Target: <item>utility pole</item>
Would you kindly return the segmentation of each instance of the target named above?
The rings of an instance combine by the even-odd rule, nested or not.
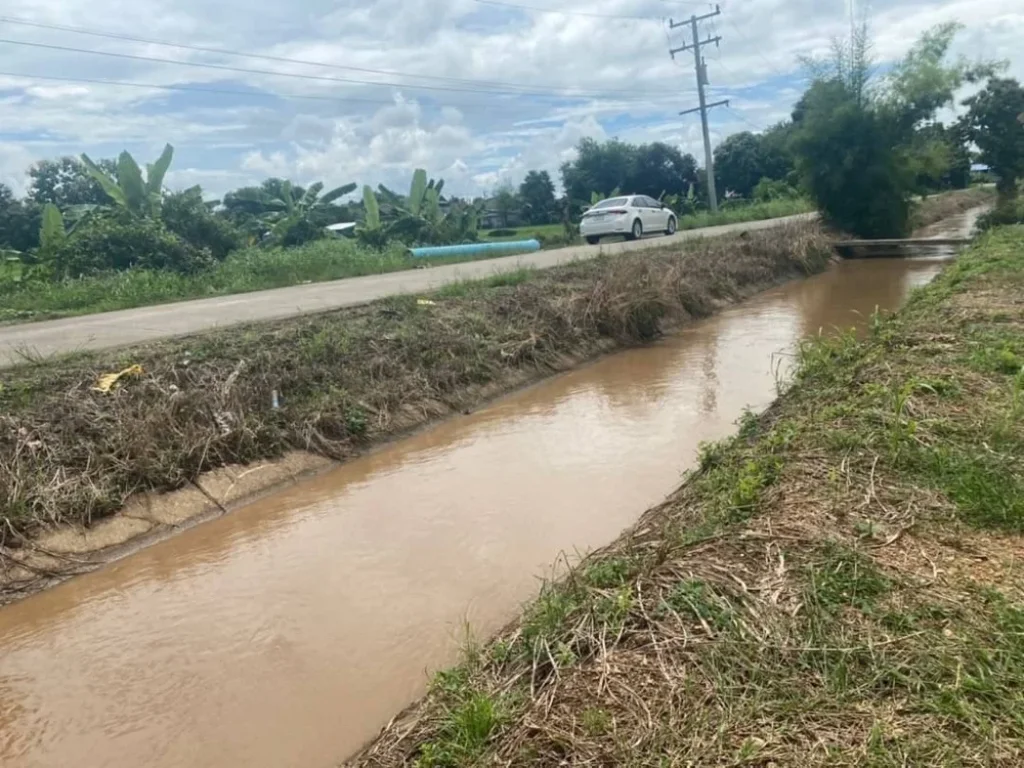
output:
[[[693,15],[689,20],[677,23],[670,19],[670,28],[674,29],[689,24],[692,32],[692,43],[670,50],[670,55],[674,58],[677,53],[684,52],[692,48],[694,53],[699,102],[699,107],[681,111],[679,115],[684,115],[699,112],[701,116],[709,200],[711,212],[717,211],[717,196],[714,176],[713,159],[707,117],[708,110],[714,107],[729,104],[728,100],[707,104],[704,88],[708,83],[706,62],[700,52],[701,46],[713,43],[718,46],[722,36],[717,36],[700,41],[699,37],[698,22],[717,16],[722,12],[717,4],[714,12],[699,16]]]

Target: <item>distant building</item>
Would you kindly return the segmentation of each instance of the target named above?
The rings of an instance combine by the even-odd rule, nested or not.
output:
[[[495,207],[493,198],[485,201],[485,211],[480,215],[479,226],[482,229],[492,229],[505,228],[507,219],[507,228],[521,227],[524,223],[520,210],[515,210],[509,211],[504,221],[500,211]]]

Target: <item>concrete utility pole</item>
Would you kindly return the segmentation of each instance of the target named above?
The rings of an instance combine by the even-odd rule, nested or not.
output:
[[[702,41],[699,39],[698,22],[721,14],[720,8],[716,5],[714,12],[699,16],[691,16],[690,20],[677,23],[670,19],[670,28],[674,29],[687,24],[691,26],[693,43],[669,50],[674,60],[676,54],[693,48],[694,54],[699,100],[699,107],[682,111],[679,115],[684,115],[699,112],[701,116],[709,200],[711,212],[717,211],[717,196],[714,176],[713,157],[710,141],[707,114],[708,110],[714,107],[729,104],[728,99],[710,104],[706,103],[705,88],[708,83],[706,62],[700,52],[701,46],[713,43],[718,46],[721,36],[706,39]]]

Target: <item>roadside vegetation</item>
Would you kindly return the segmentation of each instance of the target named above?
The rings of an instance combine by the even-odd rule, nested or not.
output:
[[[107,272],[62,281],[28,280],[5,292],[0,278],[0,322],[40,320],[153,305],[190,299],[213,297],[372,274],[377,274],[457,262],[460,258],[413,258],[402,244],[391,244],[379,249],[367,248],[352,239],[318,239],[300,246],[279,247],[251,246],[235,251],[206,270],[191,274],[174,271],[135,268],[118,272]],[[725,208],[716,214],[703,213],[681,219],[680,227],[688,229],[780,217],[808,211],[809,205],[799,198]],[[983,187],[935,195],[921,202],[915,215],[924,225],[991,201],[992,192]],[[493,239],[536,237],[546,243],[564,244],[561,225],[548,225],[544,228],[509,230]],[[658,240],[651,240],[651,248],[663,247]],[[10,269],[21,268],[15,262],[8,262]]]
[[[0,321],[38,320],[137,307],[184,300],[234,294],[372,274],[378,274],[454,262],[459,259],[415,259],[404,246],[396,244],[379,249],[364,248],[352,240],[323,239],[290,248],[251,246],[231,253],[225,260],[197,273],[137,268],[118,272],[107,272],[59,282],[29,281],[6,293],[0,290]]]
[[[342,461],[378,440],[615,346],[643,342],[658,336],[663,328],[710,314],[718,307],[783,280],[823,270],[831,257],[831,241],[814,222],[801,222],[774,231],[694,241],[678,247],[582,261],[549,270],[500,273],[486,280],[448,286],[429,296],[396,297],[361,307],[278,322],[249,325],[152,345],[27,363],[0,373],[0,542],[10,545],[42,528],[61,523],[88,523],[118,510],[133,492],[175,489],[196,480],[205,470],[277,456],[291,449],[309,450]],[[109,393],[95,389],[105,373],[125,373]]]
[[[23,198],[0,184],[0,322],[53,317],[402,269],[419,265],[403,253],[408,247],[536,237],[547,248],[579,243],[578,222],[586,207],[615,194],[643,194],[660,199],[676,213],[680,230],[782,216],[817,208],[832,226],[860,235],[902,235],[915,224],[914,199],[969,186],[972,159],[987,164],[997,183],[1000,204],[984,224],[1015,222],[1021,212],[1016,184],[1024,172],[1024,126],[1019,122],[1024,94],[1016,80],[997,77],[999,64],[945,63],[957,27],[948,24],[929,33],[884,77],[873,79],[866,36],[838,45],[829,60],[811,63],[812,85],[796,105],[790,119],[757,134],[742,132],[728,137],[715,150],[716,184],[724,192],[719,212],[710,214],[706,173],[690,155],[664,143],[580,140],[574,157],[560,167],[561,195],[548,171],[530,170],[518,186],[501,185],[489,195],[468,199],[449,194],[444,182],[417,168],[406,191],[346,182],[330,188],[321,181],[304,186],[275,177],[210,200],[199,187],[171,192],[162,184],[175,156],[170,145],[150,164],[141,164],[126,151],[114,160],[65,157],[33,164]],[[983,89],[965,103],[969,112],[949,127],[934,120],[961,83],[986,80]],[[347,224],[340,235],[327,227]]]
[[[489,643],[469,647],[462,665],[436,674],[427,697],[397,718],[352,766],[583,765],[1019,765],[1024,754],[1024,421],[1024,226],[993,230],[894,316],[873,318],[866,339],[847,334],[810,339],[800,349],[794,382],[767,413],[742,417],[736,437],[703,447],[699,463],[677,492],[609,546],[583,559],[524,609],[523,615]]]

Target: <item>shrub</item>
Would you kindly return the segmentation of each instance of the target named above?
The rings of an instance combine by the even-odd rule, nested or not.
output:
[[[229,253],[243,246],[243,234],[230,222],[211,213],[204,202],[197,187],[186,191],[166,195],[163,202],[161,217],[167,229],[195,248],[206,248],[215,260],[222,261]]]
[[[733,197],[722,200],[719,205],[719,210],[721,211],[736,210],[748,207],[751,204],[749,200],[739,197]]]
[[[518,234],[516,230],[512,229],[495,229],[488,232],[487,236],[491,238],[508,237],[512,237]]]
[[[74,277],[110,271],[120,271],[136,267],[145,269],[166,270],[182,273],[194,273],[212,265],[215,261],[208,249],[194,247],[167,229],[159,221],[120,214],[97,216],[83,223],[62,247],[58,259],[67,266],[68,274]]]
[[[887,116],[867,104],[841,82],[814,83],[805,96],[806,114],[795,141],[799,165],[804,175],[804,184],[828,222],[842,230],[866,237],[901,237],[908,231],[910,210],[909,193],[912,184],[895,148],[898,137]]]
[[[287,248],[300,246],[318,240],[325,239],[328,233],[325,228],[307,218],[296,218],[287,225],[282,231],[277,233],[276,243]]]
[[[992,210],[982,215],[977,222],[978,229],[982,231],[995,227],[1024,223],[1024,199],[1003,200]]]
[[[771,202],[777,200],[795,199],[800,196],[800,192],[786,180],[775,180],[763,177],[754,188],[753,193],[753,199],[757,202]]]

